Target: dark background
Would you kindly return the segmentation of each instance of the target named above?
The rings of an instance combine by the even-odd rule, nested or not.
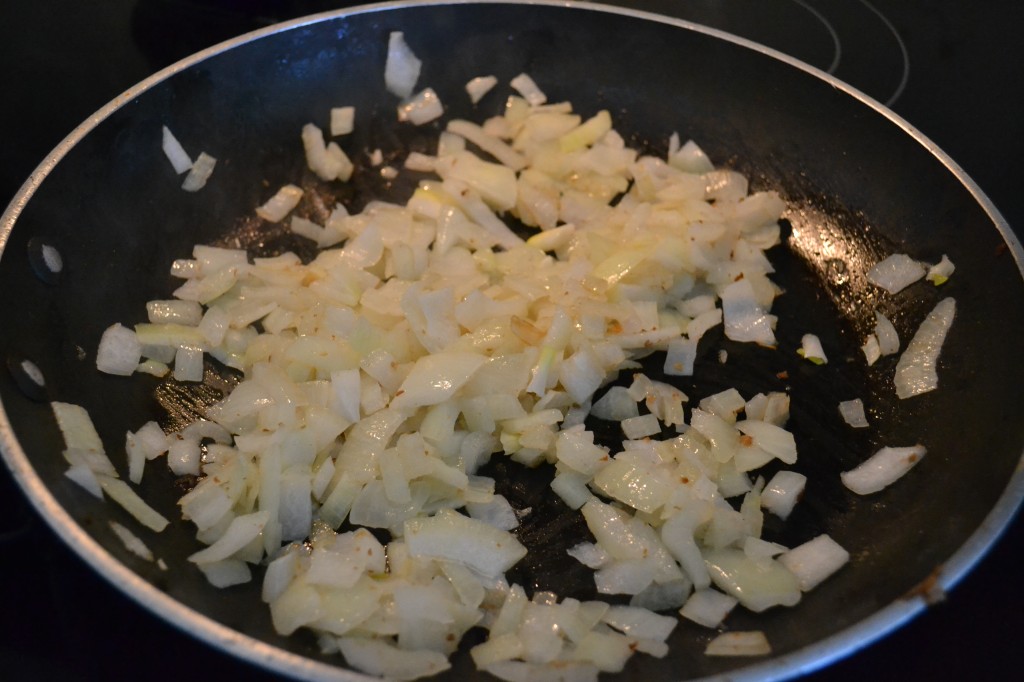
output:
[[[1020,82],[1024,53],[1022,4],[1012,0],[973,3],[951,0],[642,0],[614,3],[666,12],[748,37],[827,69],[885,104],[935,142],[973,178],[1012,225],[1024,230],[1024,199],[1017,165],[1024,154],[1024,87]],[[79,123],[131,85],[192,52],[247,31],[287,19],[350,4],[325,0],[8,0],[0,8],[0,204],[6,204],[41,160]],[[30,510],[5,469],[0,471],[0,679],[15,680],[211,679],[225,675],[257,681],[271,677],[208,648],[135,606],[78,560]],[[942,602],[890,636],[806,680],[1012,679],[1020,658],[1014,646],[1024,632],[1024,604],[1020,562],[1024,525],[1018,520],[971,574]],[[835,42],[842,46],[836,61]]]

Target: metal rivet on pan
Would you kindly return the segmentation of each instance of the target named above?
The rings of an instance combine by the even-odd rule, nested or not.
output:
[[[44,282],[51,285],[58,284],[64,268],[63,258],[58,250],[51,244],[38,237],[34,237],[29,240],[27,248],[30,265],[37,276]]]
[[[8,355],[6,365],[16,385],[26,397],[34,401],[43,402],[47,400],[45,377],[37,365],[26,358],[15,355]]]

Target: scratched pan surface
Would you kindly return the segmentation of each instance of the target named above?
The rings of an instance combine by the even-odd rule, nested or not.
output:
[[[730,616],[730,629],[764,629],[776,653],[766,660],[710,659],[701,654],[711,634],[684,621],[676,628],[667,658],[633,657],[620,679],[791,676],[827,663],[882,635],[923,608],[922,588],[949,588],[978,559],[1012,515],[1024,491],[1020,472],[1024,427],[1016,412],[1024,371],[1017,354],[1024,327],[1021,248],[988,200],[952,162],[898,118],[835,81],[758,47],[678,21],[616,10],[549,5],[475,4],[391,5],[319,16],[250,35],[186,60],[136,87],[74,132],[40,167],[4,215],[0,237],[0,353],[36,362],[47,379],[45,399],[80,403],[89,410],[117,465],[125,431],[154,418],[171,427],[221,395],[234,377],[211,364],[203,386],[181,386],[147,377],[115,378],[93,370],[100,332],[114,322],[141,322],[148,299],[166,297],[175,286],[168,267],[197,243],[243,246],[258,256],[294,249],[309,257],[309,244],[251,217],[273,188],[298,178],[329,206],[334,199],[357,211],[369,196],[404,201],[418,178],[410,173],[389,184],[365,166],[360,149],[379,149],[395,165],[411,150],[429,152],[442,122],[419,128],[394,123],[394,98],[384,91],[382,77],[388,32],[401,29],[424,64],[420,84],[433,86],[447,107],[446,119],[498,114],[508,90],[504,84],[473,108],[462,87],[473,76],[492,73],[503,83],[526,70],[554,101],[570,100],[583,115],[608,107],[627,141],[663,155],[671,132],[697,140],[715,161],[749,175],[753,189],[777,188],[788,203],[783,243],[770,254],[785,292],[777,301],[779,352],[730,343],[715,330],[702,342],[695,379],[674,380],[693,399],[733,386],[747,396],[767,390],[789,390],[800,459],[794,468],[811,478],[806,496],[785,526],[769,515],[765,536],[791,546],[827,531],[852,553],[851,563],[792,609]],[[170,568],[164,571],[125,552],[105,521],[134,522],[113,505],[97,501],[63,476],[62,441],[46,403],[31,400],[2,371],[0,431],[6,461],[39,510],[88,563],[152,612],[215,646],[274,671],[310,679],[351,679],[339,659],[320,656],[312,636],[276,636],[256,582],[217,591],[185,559],[198,548],[189,525],[177,520],[162,534],[139,533]],[[495,458],[488,470],[514,505],[533,508],[520,533],[532,554],[508,576],[528,587],[584,598],[593,596],[592,579],[563,553],[586,535],[586,528],[547,488],[550,471],[522,471]],[[893,397],[893,356],[867,369],[858,349],[877,309],[891,316],[904,340],[942,296],[956,297],[959,311],[939,363],[940,390],[902,402]],[[344,144],[360,165],[349,187],[322,185],[306,172],[297,133],[306,121],[326,121],[330,107],[355,105],[357,131]],[[859,499],[843,489],[837,477],[880,446],[925,443],[930,453],[902,482],[879,494]],[[958,270],[941,290],[921,283],[895,296],[881,295],[863,280],[865,267],[893,251],[934,262],[947,253]],[[204,149],[220,160],[207,188],[185,194],[160,149],[160,128],[166,124],[193,150]],[[46,284],[33,273],[27,253],[32,237],[57,246],[67,266],[58,284]],[[141,493],[169,517],[181,492],[170,475],[150,466]],[[821,368],[799,360],[792,351],[806,331],[820,335],[831,361]],[[838,401],[864,398],[872,428],[852,432],[838,417]],[[471,679],[476,675],[464,649],[446,679]],[[307,201],[298,212],[315,218],[322,209]],[[610,443],[618,436],[605,427],[599,435]]]

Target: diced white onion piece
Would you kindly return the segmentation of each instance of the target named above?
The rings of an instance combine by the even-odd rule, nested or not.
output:
[[[902,477],[924,457],[927,451],[923,444],[905,447],[883,447],[866,460],[852,470],[841,473],[841,479],[844,485],[857,494],[866,495],[880,491]]]
[[[104,492],[108,497],[120,505],[146,527],[156,532],[160,532],[169,524],[168,520],[151,507],[133,490],[124,481],[104,475],[98,475],[97,477]]]
[[[657,612],[680,608],[685,602],[692,589],[692,585],[688,579],[684,577],[662,583],[653,583],[640,593],[631,596],[630,605],[636,606]]]
[[[846,401],[841,401],[838,405],[839,411],[845,422],[850,426],[856,428],[865,428],[869,426],[866,416],[863,401],[858,398]]]
[[[601,398],[593,403],[590,413],[594,416],[606,420],[620,422],[629,418],[639,416],[639,411],[637,405],[637,400],[632,397],[628,389],[622,386],[611,386]]]
[[[174,474],[179,476],[190,475],[196,475],[200,474],[201,456],[201,447],[198,439],[171,438],[167,456],[168,466]]]
[[[83,464],[72,464],[63,474],[94,496],[98,498],[102,498],[102,490],[99,481],[95,472],[87,466]]]
[[[802,357],[818,365],[826,364],[828,361],[819,338],[813,334],[803,334],[801,342],[801,348],[797,351]]]
[[[601,110],[591,118],[559,137],[559,148],[565,153],[569,153],[583,149],[592,145],[607,133],[612,128],[612,122],[610,114],[607,110]]]
[[[142,447],[137,441],[134,434],[129,431],[126,435],[126,451],[129,469],[129,480],[136,484],[140,483],[143,475],[144,467],[146,460],[146,454]]]
[[[612,605],[601,619],[607,624],[629,636],[637,639],[665,641],[674,629],[678,622],[675,618],[654,613],[647,609],[632,606]]]
[[[891,294],[895,294],[924,277],[927,272],[922,264],[905,254],[894,254],[877,263],[868,270],[867,277],[868,281],[886,290]]]
[[[530,105],[535,107],[543,104],[547,101],[547,97],[530,76],[525,73],[521,73],[510,81],[510,85],[523,96],[523,97]]]
[[[415,55],[405,41],[403,32],[394,31],[389,34],[388,49],[386,58],[384,79],[387,90],[402,99],[408,98],[412,93],[420,74],[422,63]]]
[[[747,608],[755,612],[761,612],[776,605],[793,606],[800,601],[801,594],[796,577],[776,560],[765,561],[753,561],[740,549],[721,549],[712,551],[705,555],[705,561],[714,584],[720,589],[734,597]]]
[[[303,190],[295,185],[287,184],[279,189],[268,201],[256,209],[257,216],[271,222],[279,222],[298,205],[303,196]]]
[[[330,112],[330,134],[334,137],[346,135],[352,132],[354,128],[354,118],[355,110],[353,106],[333,107]]]
[[[410,152],[404,163],[404,167],[409,170],[423,172],[433,172],[436,167],[436,157],[417,152]]]
[[[327,181],[336,180],[347,181],[351,176],[354,169],[354,165],[342,149],[334,142],[326,143],[321,130],[312,123],[308,123],[303,126],[301,136],[305,152],[308,167],[321,179]]]
[[[189,561],[199,564],[218,562],[231,557],[257,538],[263,530],[269,519],[269,514],[266,510],[235,517],[220,538],[208,547],[193,554],[188,557]]]
[[[551,483],[551,488],[570,509],[578,509],[588,502],[593,496],[586,484],[590,477],[576,471],[568,470],[556,474]]]
[[[482,521],[501,530],[510,531],[519,526],[519,520],[514,510],[505,497],[501,495],[495,495],[491,501],[486,503],[467,503],[466,509],[471,518]]]
[[[209,583],[213,586],[221,589],[249,582],[252,577],[251,570],[246,562],[234,559],[227,559],[219,561],[198,564],[198,568],[203,572]]]
[[[203,315],[202,306],[194,301],[170,300],[154,300],[147,303],[148,322],[156,324],[167,323],[180,324],[190,326],[196,326],[201,322]]]
[[[158,423],[154,421],[150,421],[145,424],[134,434],[137,445],[142,449],[147,459],[151,460],[165,453],[170,445],[167,437]]]
[[[462,564],[484,576],[497,577],[509,569],[526,554],[526,548],[512,535],[480,521],[469,518],[455,512],[444,510],[432,517],[409,519],[404,523],[404,536],[412,556],[442,559]]]
[[[475,353],[445,352],[425,356],[419,359],[404,380],[392,403],[394,409],[401,410],[439,403],[450,397],[472,378],[473,374],[487,362],[487,357]]]
[[[106,373],[124,376],[129,376],[135,371],[141,359],[142,347],[134,331],[116,323],[106,329],[101,337],[97,350],[96,365],[99,370]]]
[[[440,158],[436,170],[445,180],[456,180],[475,190],[491,209],[501,211],[509,210],[515,206],[517,194],[516,174],[510,167],[485,161],[466,150]]]
[[[631,417],[622,421],[621,426],[624,434],[631,440],[636,440],[661,433],[661,426],[656,417],[652,414],[647,414],[641,416]]]
[[[673,167],[688,173],[698,174],[702,174],[710,172],[714,170],[713,164],[703,150],[692,140],[689,140],[684,144],[674,153],[670,153],[668,163]]]
[[[679,612],[683,617],[705,627],[713,629],[719,627],[738,602],[735,598],[713,589],[708,588],[696,590],[688,599]]]
[[[749,280],[745,278],[727,285],[721,292],[723,319],[726,336],[732,340],[742,342],[753,342],[766,346],[774,346],[776,342],[773,329],[774,316],[768,314],[758,302]]]
[[[954,298],[947,298],[940,301],[921,324],[897,363],[894,380],[898,397],[904,399],[931,391],[938,387],[937,363],[945,339],[954,319],[956,306]]]
[[[756,445],[787,464],[795,464],[797,457],[796,443],[792,433],[776,425],[764,422],[751,420],[744,420],[736,423],[736,428],[741,432],[751,437]]]
[[[777,472],[767,484],[761,494],[761,505],[768,510],[783,520],[787,518],[803,494],[808,479],[802,474],[786,470]]]
[[[462,119],[454,119],[447,124],[447,131],[462,136],[493,157],[500,163],[510,168],[514,171],[518,171],[525,167],[527,163],[526,158],[503,141],[498,138],[488,134],[478,125]]]
[[[698,342],[694,339],[680,337],[672,340],[668,344],[664,365],[665,374],[671,376],[692,376],[694,371],[694,364],[696,359]]]
[[[771,654],[771,645],[762,631],[737,631],[722,633],[709,642],[704,653],[709,656],[765,656]]]
[[[891,321],[882,313],[876,312],[876,324],[874,329],[878,342],[878,349],[881,355],[889,355],[898,352],[899,348],[899,339],[897,331]]]
[[[192,166],[193,162],[180,143],[170,130],[165,126],[162,127],[162,149],[170,162],[175,172],[179,175],[189,170]]]
[[[944,253],[940,262],[930,267],[925,277],[935,285],[939,286],[945,283],[953,273],[955,269],[954,265]]]
[[[397,110],[397,116],[399,121],[420,125],[433,121],[443,115],[444,107],[438,95],[433,89],[428,87],[399,104]]]
[[[147,545],[137,536],[124,526],[116,521],[111,520],[109,523],[111,529],[120,540],[128,551],[145,560],[150,561],[154,561],[154,555]]]
[[[68,450],[75,450],[92,451],[103,455],[104,451],[103,444],[87,411],[84,407],[70,403],[51,401],[51,407]]]
[[[174,375],[175,380],[183,382],[201,382],[203,379],[203,353],[202,349],[188,346],[182,346],[176,350],[174,369]]]
[[[466,83],[465,88],[473,104],[478,103],[486,93],[490,91],[498,83],[498,79],[492,75],[475,77]]]
[[[809,591],[833,574],[849,561],[850,554],[827,534],[822,534],[798,546],[779,556],[778,561],[795,575],[802,591]]]
[[[611,561],[611,556],[601,546],[587,542],[582,542],[567,550],[567,553],[581,563],[591,569],[596,569],[605,565]]]
[[[875,334],[869,334],[862,348],[864,354],[868,365],[870,366],[874,364],[881,356],[880,344]]]
[[[201,152],[193,164],[188,174],[185,178],[182,185],[182,189],[189,192],[194,192],[204,187],[212,174],[217,162],[216,158],[211,156],[205,152]]]
[[[571,242],[573,236],[576,232],[575,226],[571,224],[565,224],[553,228],[547,229],[532,236],[528,239],[526,243],[544,251],[556,251],[567,247]]]

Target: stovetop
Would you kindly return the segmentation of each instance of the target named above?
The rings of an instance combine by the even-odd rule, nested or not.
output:
[[[1018,32],[1024,24],[1024,4],[1009,0],[974,3],[950,0],[623,0],[611,3],[662,12],[731,32],[790,54],[831,73],[893,109],[947,152],[984,190],[1018,233],[1024,236],[1024,197],[1014,165],[1024,155],[1024,89],[1019,80],[1024,51]],[[6,203],[45,155],[79,123],[126,88],[159,69],[208,45],[276,22],[353,3],[324,0],[10,0],[0,5],[0,132],[0,203]],[[150,615],[100,578],[59,541],[29,507],[4,467],[0,471],[0,678],[26,680],[211,679],[225,675],[259,682],[273,677],[206,646]],[[1024,629],[1024,593],[1019,576],[1024,524],[1018,519],[984,560],[940,603],[880,642],[806,679],[824,682],[859,679],[995,679],[1008,677],[1019,661],[1014,645]]]

